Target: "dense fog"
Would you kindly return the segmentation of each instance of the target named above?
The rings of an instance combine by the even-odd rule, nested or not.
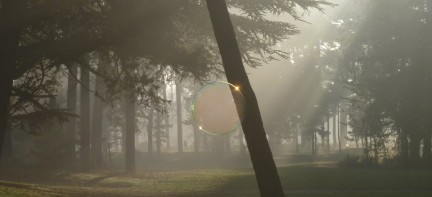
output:
[[[432,123],[432,38],[432,2],[428,0],[321,0],[267,0],[239,1],[233,0],[175,1],[47,0],[0,0],[0,196],[276,196],[291,195],[322,196],[365,195],[369,193],[380,195],[429,195],[432,189],[427,183],[432,180]]]

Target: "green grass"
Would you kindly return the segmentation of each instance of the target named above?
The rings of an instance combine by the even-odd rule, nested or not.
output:
[[[252,171],[247,169],[229,170],[199,170],[165,171],[152,172],[148,171],[140,171],[134,176],[127,176],[123,173],[107,172],[85,173],[51,172],[20,169],[0,170],[0,196],[259,196],[257,185]],[[304,165],[279,168],[279,173],[287,196],[366,196],[370,197],[377,196],[432,196],[432,170],[395,170],[361,169],[350,169],[323,167],[317,167]]]

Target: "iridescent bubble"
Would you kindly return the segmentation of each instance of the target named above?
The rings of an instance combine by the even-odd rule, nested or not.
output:
[[[241,87],[222,81],[215,81],[204,85],[195,93],[192,102],[192,109],[191,109],[194,120],[199,126],[200,130],[216,135],[223,135],[228,134],[236,130],[240,126],[245,114],[246,105],[245,100],[241,91]]]

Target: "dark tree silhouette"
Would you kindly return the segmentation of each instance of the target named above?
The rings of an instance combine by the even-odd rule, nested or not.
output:
[[[90,158],[91,160],[90,153],[90,103],[89,86],[90,88],[89,70],[81,65],[80,73],[81,71],[81,76],[80,81],[81,79],[80,100],[80,123],[81,127],[80,136],[80,146],[81,168],[85,171],[90,169]]]
[[[77,66],[73,65],[69,68],[68,77],[67,102],[67,109],[69,113],[76,114],[77,100]],[[76,133],[76,118],[70,118],[67,123],[66,128],[66,134],[68,139],[69,139],[68,143],[67,148],[68,153],[67,153],[71,160],[74,160],[76,156],[75,157]]]
[[[164,115],[165,131],[166,141],[166,145],[168,152],[170,149],[170,131],[169,118],[169,114],[168,105],[166,101],[164,104],[164,109],[166,110]],[[167,96],[166,85],[164,85],[163,88],[163,99],[166,100],[167,100]]]
[[[246,113],[242,125],[247,143],[248,145],[253,166],[256,176],[261,196],[271,196],[275,197],[284,196],[282,187],[268,142],[266,136],[257,100],[248,78],[244,67],[234,31],[225,0],[206,0],[214,32],[218,45],[222,59],[223,65],[228,82],[239,87],[244,95],[247,106]]]
[[[136,170],[135,163],[135,112],[136,114],[135,107],[135,98],[134,100],[132,96],[132,99],[129,98],[125,99],[126,103],[125,112],[126,118],[126,133],[125,131],[126,137],[125,136],[126,149],[125,153],[126,161],[126,173],[130,174],[134,174]]]
[[[101,167],[103,162],[102,141],[102,128],[104,113],[103,114],[106,104],[101,98],[105,88],[104,79],[100,76],[96,76],[96,80],[95,91],[94,95],[92,125],[91,138],[91,142],[92,158],[94,167]],[[103,65],[98,65],[98,71],[102,71],[101,66]]]
[[[0,16],[0,84],[0,152],[0,158],[1,158],[3,146],[5,139],[6,134],[6,130],[8,126],[9,110],[10,99],[12,92],[13,83],[14,77],[12,73],[15,71],[16,62],[17,60],[14,54],[14,50],[18,48],[20,34],[19,33],[21,29],[20,25],[11,25],[10,20],[14,18],[16,14],[22,13],[22,7],[23,1],[2,1]]]

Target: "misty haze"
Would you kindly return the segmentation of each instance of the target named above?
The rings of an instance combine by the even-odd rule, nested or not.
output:
[[[58,196],[132,197],[145,196],[234,196],[261,196],[265,197],[304,196],[432,196],[432,0],[426,0],[122,0],[0,0],[0,197],[28,196],[33,197]]]

